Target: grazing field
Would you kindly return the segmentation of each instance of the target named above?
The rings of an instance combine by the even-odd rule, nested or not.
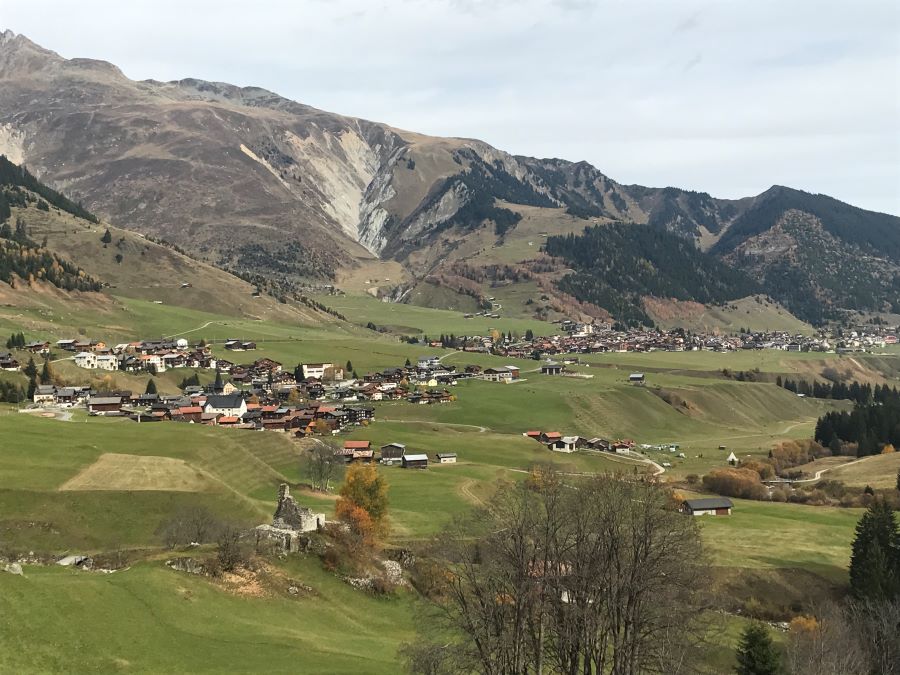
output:
[[[59,489],[65,491],[142,491],[146,490],[188,492],[202,492],[220,489],[216,482],[204,472],[191,466],[183,460],[166,457],[141,456],[113,453],[104,453],[92,464],[61,485]]]
[[[900,469],[900,453],[894,453],[866,457],[863,461],[853,462],[832,470],[822,477],[841,481],[849,486],[860,487],[870,486],[877,489],[889,489],[897,486],[898,476]]]
[[[414,305],[383,302],[367,294],[354,295],[316,296],[316,300],[348,317],[358,325],[365,325],[369,322],[397,333],[413,335],[425,334],[436,339],[440,334],[471,335],[488,335],[493,328],[506,334],[510,331],[523,336],[527,329],[533,330],[536,335],[550,335],[558,332],[557,326],[533,319],[507,318],[502,309],[494,311],[500,315],[499,319],[483,317],[464,318],[463,314],[472,310],[438,310]]]
[[[176,336],[220,341],[232,337],[257,341],[257,351],[234,354],[214,344],[216,354],[240,363],[270,356],[289,369],[302,362],[331,362],[363,373],[437,354],[448,365],[519,365],[523,380],[509,385],[473,380],[451,388],[456,401],[430,406],[396,402],[375,403],[376,421],[338,438],[369,439],[376,445],[399,441],[433,459],[426,471],[379,466],[389,485],[390,547],[414,546],[440,530],[452,518],[489,499],[500,482],[522,480],[534,463],[551,463],[564,473],[647,472],[649,459],[666,466],[662,481],[725,466],[727,454],[762,457],[779,440],[809,437],[822,412],[849,407],[850,403],[800,398],[770,382],[740,382],[722,375],[722,368],[813,377],[829,366],[889,381],[900,371],[900,354],[840,356],[781,352],[605,354],[582,355],[578,379],[541,375],[538,362],[427,348],[357,326],[288,324],[231,317],[118,296],[114,310],[92,313],[80,307],[0,308],[0,331],[25,330],[27,336],[51,339],[83,333],[108,340]],[[397,647],[414,634],[416,602],[409,592],[384,601],[354,590],[323,570],[314,556],[277,563],[276,585],[257,598],[163,567],[155,555],[125,571],[104,575],[27,566],[25,578],[0,575],[0,671],[159,671],[183,670],[221,672],[249,669],[395,673]],[[123,419],[89,417],[79,410],[67,421],[17,413],[11,405],[0,407],[0,542],[5,550],[50,554],[159,549],[159,526],[185,507],[203,506],[222,519],[249,526],[271,520],[279,483],[291,483],[299,502],[332,515],[335,499],[303,490],[300,459],[305,442],[280,434],[172,423],[137,424]],[[733,517],[702,519],[702,533],[717,579],[795,578],[799,569],[825,587],[844,585],[857,510],[737,500]],[[349,302],[343,311],[362,323],[419,329],[431,335],[498,330],[549,332],[554,327],[527,320],[464,320],[460,313],[384,304],[366,296],[331,296],[327,303]],[[590,437],[630,438],[640,445],[677,444],[677,450],[645,449],[631,457],[581,451],[573,454],[553,453],[521,434],[533,429]],[[822,477],[878,487],[895,480],[900,455],[887,455],[835,469]],[[732,648],[743,620],[727,616],[714,661],[724,672],[732,667]],[[57,374],[85,384],[108,376],[64,361],[54,364]],[[174,392],[189,370],[174,370],[156,377],[161,392]],[[147,377],[115,373],[111,383],[142,391]],[[287,576],[314,589],[295,597],[283,592]],[[436,452],[457,452],[457,464],[434,465]],[[646,387],[629,384],[627,375],[636,369],[647,373]]]
[[[259,672],[295,672],[396,674],[398,646],[414,635],[413,599],[404,591],[396,598],[380,600],[355,590],[321,568],[315,559],[295,559],[282,566],[264,594],[246,595],[222,588],[203,578],[170,570],[157,563],[143,563],[107,576],[54,567],[26,567],[24,578],[0,573],[0,671],[20,673],[57,672]],[[287,592],[288,586],[301,584],[312,589],[294,597]]]
[[[863,510],[738,500],[733,500],[735,505],[731,517],[703,516],[701,521],[703,537],[715,565],[742,568],[801,568],[831,580],[846,581],[847,569],[854,529]]]

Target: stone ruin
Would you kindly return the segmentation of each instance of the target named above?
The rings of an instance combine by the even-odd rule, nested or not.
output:
[[[316,531],[324,525],[325,521],[324,514],[313,513],[310,509],[297,504],[291,495],[287,484],[280,484],[278,504],[274,516],[272,526],[277,529],[284,529],[302,532]]]
[[[278,503],[271,525],[260,525],[255,528],[257,542],[266,541],[278,549],[290,552],[296,552],[307,549],[309,542],[307,537],[300,537],[302,533],[317,531],[325,525],[325,515],[321,513],[314,513],[308,508],[298,505],[291,495],[288,484],[280,484]]]

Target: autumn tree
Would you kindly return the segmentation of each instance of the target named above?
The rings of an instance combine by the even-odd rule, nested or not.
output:
[[[387,525],[386,521],[388,506],[388,486],[386,481],[374,465],[357,463],[350,466],[346,473],[344,482],[340,490],[340,497],[336,508],[342,508],[341,503],[345,502],[359,507],[365,511],[381,534],[385,534]]]

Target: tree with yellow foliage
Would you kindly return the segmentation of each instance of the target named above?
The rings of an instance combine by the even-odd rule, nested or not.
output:
[[[882,449],[881,454],[888,454],[893,453],[895,452],[895,448],[893,444],[889,443],[886,443]]]
[[[372,464],[352,464],[346,473],[344,482],[340,490],[340,497],[336,506],[336,510],[338,514],[351,512],[351,506],[359,507],[368,514],[376,530],[383,535],[387,532],[388,484],[384,478]]]

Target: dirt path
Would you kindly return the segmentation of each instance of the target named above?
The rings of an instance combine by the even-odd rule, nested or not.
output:
[[[472,489],[478,482],[474,479],[470,478],[461,483],[458,488],[460,493],[471,502],[479,506],[484,506],[486,502],[473,492]]]
[[[828,467],[820,470],[815,473],[813,478],[801,479],[790,481],[792,483],[799,483],[814,482],[820,480],[822,474],[832,470],[847,467],[864,461],[875,456],[869,456],[861,458],[832,467]]]
[[[381,417],[382,421],[391,423],[412,424],[417,424],[439,426],[456,427],[477,429],[479,433],[485,433],[491,430],[487,427],[483,426],[457,423],[437,422],[426,420],[403,420],[393,419],[386,417]]]
[[[165,336],[165,339],[170,339],[201,330],[209,326],[214,324],[227,325],[227,323],[218,321],[209,321],[201,326],[180,333],[172,334],[174,335]]]

